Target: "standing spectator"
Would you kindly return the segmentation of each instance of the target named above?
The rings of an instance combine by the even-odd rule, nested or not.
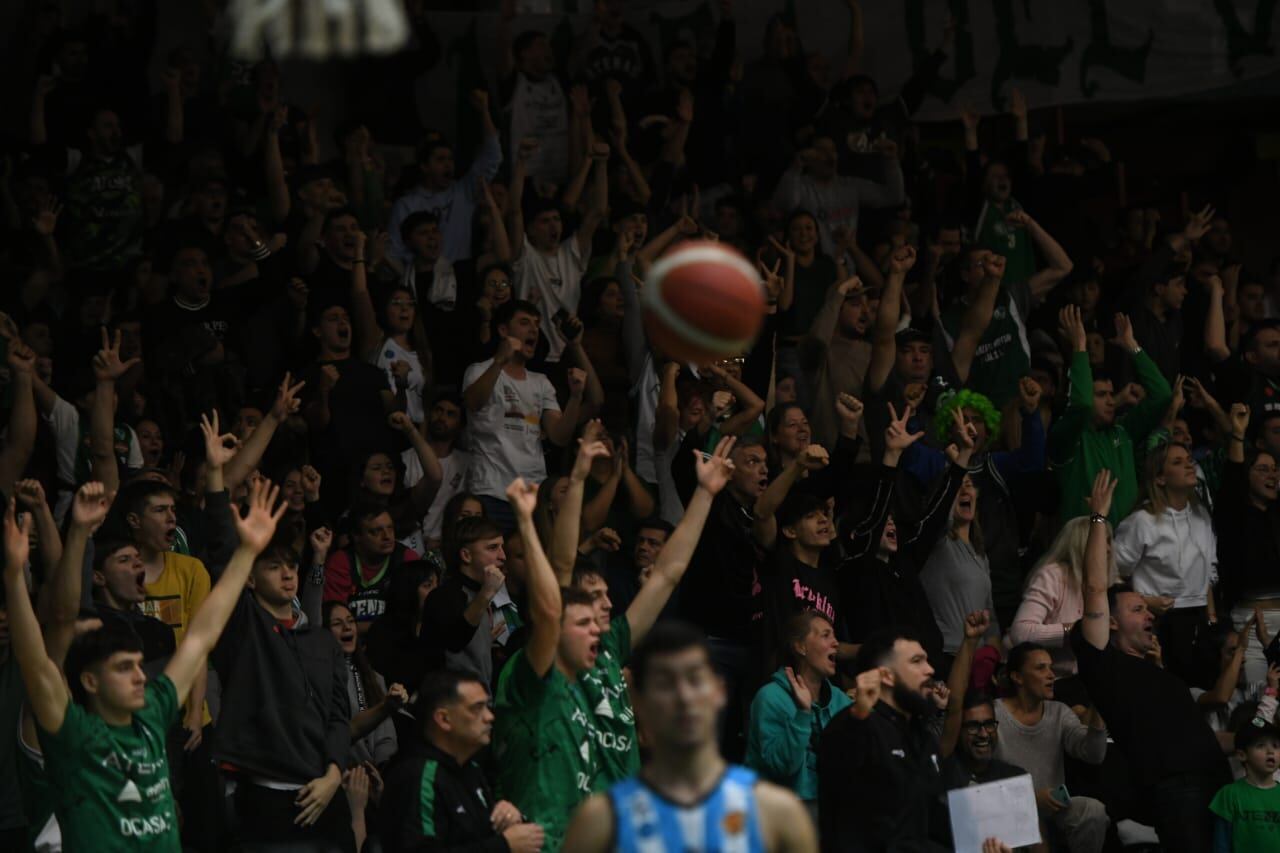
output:
[[[407,693],[401,684],[392,684],[389,688],[383,678],[372,670],[362,648],[357,645],[356,621],[351,611],[340,602],[328,602],[323,606],[322,621],[338,643],[344,655],[348,673],[347,684],[348,701],[351,709],[351,748],[347,765],[358,765],[369,762],[378,767],[384,766],[397,751],[396,732],[390,717],[407,702]]]
[[[746,764],[777,784],[787,787],[805,802],[816,822],[818,791],[818,747],[823,729],[853,702],[831,680],[835,675],[838,643],[832,622],[818,611],[810,610],[795,614],[789,619],[785,631],[787,643],[783,656],[784,664],[756,694],[751,707]]]
[[[491,116],[488,95],[483,89],[470,92],[470,103],[481,120],[483,135],[481,145],[469,171],[460,179],[455,178],[454,150],[450,144],[438,136],[428,138],[418,147],[416,167],[420,173],[419,181],[413,189],[394,202],[388,223],[391,245],[390,253],[403,267],[412,269],[415,254],[402,233],[402,226],[408,216],[416,212],[429,212],[434,216],[443,239],[443,257],[452,262],[471,259],[473,214],[481,197],[481,183],[493,180],[503,160],[498,131]]]
[[[1218,743],[1183,681],[1159,666],[1160,647],[1153,631],[1154,619],[1141,595],[1125,585],[1107,587],[1106,524],[1119,483],[1105,468],[1097,474],[1089,505],[1093,511],[1086,555],[1084,618],[1071,637],[1083,682],[1119,748],[1125,750],[1133,770],[1133,782],[1138,802],[1166,849],[1195,852],[1211,850],[1212,827],[1207,809],[1215,791],[1229,778],[1227,764]],[[1160,715],[1144,713],[1151,706],[1163,709]],[[1168,749],[1170,743],[1180,744],[1179,749]]]
[[[550,40],[543,32],[528,30],[510,40],[509,25],[515,11],[515,3],[504,3],[498,30],[500,93],[504,123],[512,148],[512,159],[519,159],[525,137],[538,136],[540,143],[537,155],[529,158],[528,173],[541,183],[562,187],[566,182],[570,171],[572,145],[568,99],[556,69]],[[512,238],[519,240],[521,232],[511,230]]]
[[[446,668],[476,674],[487,684],[492,683],[494,674],[491,649],[495,619],[493,600],[503,585],[505,556],[502,533],[491,520],[482,517],[460,519],[445,558],[448,571],[446,579],[427,599],[423,607],[419,651],[427,660],[428,669]]]
[[[349,547],[335,550],[325,563],[324,602],[341,602],[350,608],[363,634],[387,608],[387,595],[393,579],[407,561],[418,560],[418,555],[395,540],[394,524],[389,510],[375,504],[365,504],[353,508],[349,515],[351,526],[351,543]]]
[[[421,430],[440,466],[440,484],[419,526],[419,531],[424,547],[428,550],[440,548],[441,523],[445,506],[463,489],[471,461],[471,453],[459,447],[460,438],[466,425],[466,412],[464,400],[458,393],[443,392],[435,396],[428,409]],[[411,448],[402,454],[405,486],[412,487],[424,476],[423,466],[416,451]]]
[[[487,516],[505,530],[515,527],[512,512],[503,498],[505,485],[518,477],[527,477],[530,482],[539,483],[547,476],[540,438],[545,434],[555,446],[567,446],[583,413],[584,406],[599,398],[598,384],[588,380],[595,375],[585,369],[571,368],[568,373],[569,401],[562,412],[549,378],[526,367],[536,348],[542,319],[538,307],[528,302],[514,299],[495,312],[494,325],[499,341],[492,359],[469,366],[463,378],[463,397],[470,416],[470,433],[473,456],[468,478],[468,488],[482,499]]]
[[[1197,474],[1189,449],[1177,444],[1165,444],[1148,452],[1144,484],[1147,501],[1124,519],[1116,529],[1114,545],[1116,564],[1122,577],[1130,578],[1135,591],[1147,597],[1166,596],[1174,598],[1172,607],[1162,616],[1159,631],[1166,666],[1186,680],[1194,677],[1194,639],[1204,626],[1217,620],[1212,588],[1217,579],[1217,544],[1208,510],[1196,499]]]
[[[1221,789],[1214,797],[1209,809],[1215,814],[1214,849],[1234,853],[1272,849],[1280,840],[1280,793],[1275,776],[1280,763],[1280,733],[1273,724],[1256,718],[1242,725],[1235,735],[1235,754],[1244,765],[1246,776]]]
[[[1116,314],[1116,331],[1120,344],[1130,355],[1147,396],[1130,411],[1117,420],[1117,395],[1111,378],[1095,374],[1089,364],[1085,329],[1078,308],[1069,305],[1060,312],[1061,331],[1074,348],[1069,373],[1069,402],[1066,410],[1049,432],[1049,457],[1057,475],[1060,499],[1059,517],[1062,522],[1087,513],[1086,499],[1093,478],[1102,467],[1112,472],[1117,481],[1116,494],[1108,520],[1114,525],[1127,516],[1137,500],[1139,486],[1134,451],[1158,424],[1172,397],[1172,390],[1155,365],[1137,343],[1130,322],[1123,314]]]

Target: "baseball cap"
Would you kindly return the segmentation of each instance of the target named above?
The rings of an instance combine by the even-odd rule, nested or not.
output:
[[[1255,716],[1236,731],[1234,741],[1235,750],[1244,751],[1260,740],[1267,738],[1275,738],[1280,741],[1280,730],[1275,725]]]

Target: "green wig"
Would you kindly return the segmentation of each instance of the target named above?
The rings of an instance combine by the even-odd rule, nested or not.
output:
[[[986,425],[989,443],[998,437],[1002,418],[1000,411],[995,408],[989,398],[982,394],[968,389],[942,395],[938,402],[933,422],[933,431],[937,440],[944,446],[952,441],[951,431],[954,427],[954,411],[966,409],[972,409],[979,413]]]

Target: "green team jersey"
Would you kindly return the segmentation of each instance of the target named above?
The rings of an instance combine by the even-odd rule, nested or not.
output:
[[[559,851],[570,816],[576,806],[596,789],[599,758],[592,710],[580,685],[566,678],[553,664],[544,676],[539,677],[529,664],[525,649],[520,650],[509,660],[499,676],[495,706],[496,719],[494,736],[499,795],[515,804],[530,819],[545,830],[545,851]]]
[[[966,386],[987,396],[998,410],[1017,396],[1019,380],[1030,371],[1030,346],[1027,334],[1026,320],[1031,310],[1033,300],[1029,284],[1023,281],[1000,287],[990,322],[975,351]],[[969,302],[963,298],[945,312],[942,319],[948,348],[953,349]]]
[[[975,228],[974,243],[1003,256],[1006,260],[1005,281],[1028,281],[1037,271],[1035,252],[1030,242],[1029,234],[1025,228],[1009,225],[1006,221],[1007,215],[1023,208],[1016,200],[1010,199],[1002,206],[984,200]]]
[[[114,727],[69,699],[62,728],[56,733],[38,729],[46,770],[65,851],[177,851],[181,849],[176,807],[170,785],[165,735],[178,718],[179,705],[173,683],[163,675],[146,685],[145,706],[134,714],[128,726]]]
[[[1232,826],[1232,850],[1236,853],[1254,853],[1280,850],[1280,786],[1264,789],[1257,788],[1242,778],[1220,789],[1211,802],[1210,810]]]
[[[600,653],[594,668],[580,675],[579,682],[594,713],[594,722],[599,748],[600,771],[596,789],[601,790],[639,772],[640,764],[634,714],[630,701],[627,684],[622,671],[631,652],[631,629],[625,614],[611,621],[609,632],[602,635]]]

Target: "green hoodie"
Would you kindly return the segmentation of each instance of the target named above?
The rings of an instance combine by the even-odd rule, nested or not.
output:
[[[1088,513],[1086,499],[1091,493],[1094,478],[1100,469],[1107,468],[1118,480],[1109,517],[1113,526],[1127,516],[1137,501],[1139,487],[1135,450],[1159,424],[1172,399],[1172,390],[1154,362],[1145,352],[1140,350],[1132,356],[1140,384],[1146,391],[1147,397],[1110,427],[1100,428],[1093,425],[1093,378],[1087,353],[1075,352],[1069,370],[1069,404],[1062,417],[1052,426],[1048,438],[1049,457],[1056,475],[1060,495],[1059,518],[1063,522]]]
[[[809,710],[801,710],[797,704],[784,668],[780,668],[773,675],[771,681],[758,691],[751,705],[746,765],[760,773],[763,778],[791,789],[803,800],[816,802],[818,794],[817,755],[815,749],[821,731],[842,711],[853,703],[848,696],[829,681],[824,683],[825,705],[816,699]]]

